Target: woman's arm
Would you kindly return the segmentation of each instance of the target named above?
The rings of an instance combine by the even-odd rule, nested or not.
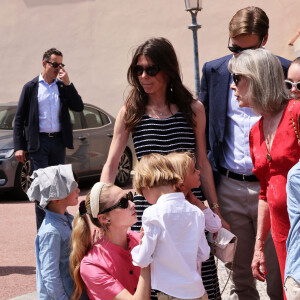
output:
[[[129,132],[125,128],[125,113],[126,109],[124,105],[119,112],[116,120],[114,128],[114,132],[107,160],[104,166],[101,174],[100,181],[107,183],[114,183],[118,168],[119,161],[128,141],[129,136]]]
[[[151,288],[151,287],[150,266],[141,269],[141,271],[137,287],[137,289],[134,295],[131,295],[129,291],[125,289],[121,291],[118,295],[113,298],[113,300],[150,300]]]
[[[207,157],[206,148],[205,128],[206,124],[206,120],[205,111],[203,105],[200,101],[195,100],[192,104],[192,109],[195,114],[194,117],[194,121],[196,125],[194,129],[196,140],[196,165],[200,172],[201,187],[203,191],[210,206],[213,207],[218,204],[217,194],[216,193],[211,166]],[[223,228],[230,230],[230,226],[222,217],[218,207],[213,208],[213,210],[221,219]]]
[[[269,208],[268,204],[266,200],[259,199],[258,210],[258,215],[257,234],[253,258],[251,268],[252,266],[252,271],[254,278],[255,278],[261,281],[265,281],[267,272],[265,263],[264,248],[264,244],[270,229],[270,217]]]

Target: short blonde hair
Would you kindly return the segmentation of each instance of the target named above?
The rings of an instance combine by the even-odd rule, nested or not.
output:
[[[228,66],[229,72],[242,75],[246,77],[249,83],[248,97],[250,106],[255,112],[260,114],[264,112],[275,113],[279,112],[288,101],[289,95],[284,82],[284,73],[279,59],[269,51],[262,48],[254,50],[244,50],[237,56],[230,59]]]
[[[143,156],[137,164],[135,168],[135,174],[133,180],[133,185],[137,193],[142,194],[142,189],[149,187],[153,187],[172,184],[176,185],[181,179],[179,175],[175,172],[173,167],[169,160],[165,156],[155,153]]]
[[[169,154],[166,157],[171,163],[173,167],[175,172],[178,174],[182,181],[183,182],[188,174],[190,167],[195,165],[195,155],[190,152],[173,152]]]

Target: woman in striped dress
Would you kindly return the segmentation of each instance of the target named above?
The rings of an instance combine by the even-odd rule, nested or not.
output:
[[[101,175],[101,181],[113,183],[117,172],[118,163],[127,143],[130,133],[132,132],[136,154],[138,159],[147,154],[154,153],[166,154],[172,152],[189,150],[195,153],[197,167],[200,171],[200,177],[205,197],[215,213],[221,217],[218,207],[211,167],[206,154],[205,126],[206,122],[205,111],[201,102],[193,99],[192,95],[184,86],[181,80],[179,66],[174,48],[169,41],[163,38],[154,38],[148,40],[138,47],[135,52],[127,74],[128,82],[132,88],[123,107],[118,114],[115,125],[113,138],[107,160]],[[210,299],[220,299],[219,286],[214,258],[212,255],[209,260],[202,264],[202,277],[205,288]],[[138,222],[133,229],[139,231],[141,224],[141,217],[145,208],[150,205],[142,196],[136,195],[135,200]],[[200,187],[194,191],[199,200],[203,199]],[[221,218],[223,226],[229,229],[228,224]]]

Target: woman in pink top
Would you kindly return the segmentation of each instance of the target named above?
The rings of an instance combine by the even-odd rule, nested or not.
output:
[[[137,220],[134,202],[132,202],[133,196],[131,192],[127,193],[115,185],[98,182],[92,188],[85,201],[80,204],[79,211],[75,216],[71,243],[70,268],[75,284],[75,288],[72,299],[78,299],[85,288],[90,299],[112,300],[145,300],[150,299],[150,272],[149,268],[141,268],[132,265],[131,249],[139,244],[139,234],[128,230]],[[101,238],[93,245],[92,238],[90,222],[101,230]]]

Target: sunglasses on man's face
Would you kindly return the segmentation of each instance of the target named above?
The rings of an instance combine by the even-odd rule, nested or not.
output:
[[[160,70],[159,66],[155,65],[152,65],[148,67],[144,68],[143,66],[137,65],[134,68],[134,72],[135,72],[137,76],[142,76],[143,72],[145,71],[147,75],[153,77],[157,75],[160,71]]]
[[[109,212],[119,207],[123,209],[124,209],[128,208],[129,204],[129,201],[133,201],[133,196],[132,192],[128,192],[126,195],[126,197],[122,197],[116,204],[104,210],[97,215]]]
[[[236,73],[232,74],[233,80],[236,86],[238,86],[238,82],[239,83],[241,79],[241,75],[239,74],[234,74]]]
[[[264,38],[261,40],[258,46],[257,45],[245,48],[240,47],[236,45],[230,46],[229,47],[230,41],[231,38],[229,36],[228,44],[228,48],[231,52],[236,53],[240,53],[245,50],[254,49],[260,48],[264,40]]]
[[[50,64],[51,64],[53,68],[58,68],[60,66],[63,68],[65,65],[61,63],[53,62],[49,61],[45,61]]]
[[[287,89],[292,90],[293,86],[294,87],[299,91],[300,91],[300,81],[299,81],[296,83],[294,83],[288,80],[285,80],[285,82]]]

